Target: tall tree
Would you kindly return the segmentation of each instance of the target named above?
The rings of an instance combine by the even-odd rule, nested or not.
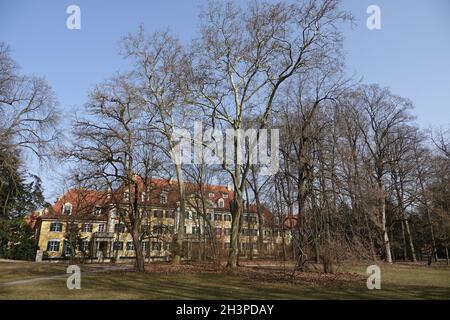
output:
[[[337,28],[340,22],[349,18],[349,15],[338,8],[338,1],[331,0],[317,1],[313,0],[306,3],[287,4],[282,2],[270,3],[255,2],[243,9],[230,3],[210,2],[202,16],[201,37],[195,45],[194,74],[193,86],[196,105],[202,107],[211,117],[211,127],[232,129],[235,133],[234,142],[232,148],[235,156],[231,163],[224,163],[223,169],[228,172],[233,183],[235,195],[231,208],[233,220],[232,224],[231,247],[227,268],[233,269],[237,268],[238,252],[238,238],[241,217],[244,207],[243,200],[246,183],[250,168],[250,156],[248,151],[241,160],[238,155],[243,146],[241,129],[246,128],[245,117],[252,117],[258,120],[258,128],[264,128],[268,126],[274,103],[284,83],[293,76],[317,65],[328,59],[340,50],[341,36]]]

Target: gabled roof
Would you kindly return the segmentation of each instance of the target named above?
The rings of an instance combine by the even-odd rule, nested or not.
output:
[[[113,205],[125,204],[124,193],[128,192],[132,195],[134,191],[123,185],[113,192],[91,190],[80,188],[75,188],[69,189],[67,193],[57,199],[54,205],[41,211],[39,214],[32,214],[29,219],[33,224],[37,218],[61,218],[64,214],[64,205],[69,203],[72,207],[72,212],[70,216],[77,219],[96,220],[105,220],[107,217],[107,208]],[[179,195],[178,184],[176,180],[170,180],[155,178],[148,179],[145,183],[143,179],[137,177],[138,201],[140,205],[146,205],[151,207],[176,209],[179,205]],[[215,205],[214,211],[222,211],[229,212],[231,202],[234,197],[234,193],[229,186],[215,185],[205,185],[201,187],[197,183],[185,182],[185,192],[187,197],[203,194],[209,202]],[[268,208],[261,204],[261,210],[264,216],[264,221],[266,226],[273,224],[273,216]],[[245,206],[245,212],[256,214],[257,212],[255,203],[248,206],[248,210]],[[98,207],[104,209],[100,215],[95,214],[93,210]],[[224,207],[219,209],[218,204],[219,199],[224,199]],[[163,195],[167,197],[167,203],[161,203],[160,198]],[[144,198],[142,193],[145,193]]]
[[[46,218],[57,218],[63,216],[64,205],[68,204],[72,206],[71,216],[78,219],[86,219],[103,220],[107,218],[106,212],[102,212],[100,215],[96,215],[94,211],[95,207],[104,207],[109,201],[107,193],[93,190],[89,190],[81,188],[72,188],[65,194],[57,199],[57,201],[49,208],[44,209],[42,215],[39,217]]]
[[[178,207],[179,199],[178,181],[155,178],[149,178],[146,182],[141,178],[137,176],[136,181],[138,182],[139,198],[139,202],[147,205],[165,207],[174,208]],[[205,184],[202,188],[199,184],[188,181],[184,183],[186,196],[202,193],[208,200],[213,202],[217,205],[220,198],[224,199],[224,208],[215,208],[218,210],[230,211],[230,202],[234,197],[234,192],[227,186]],[[116,200],[123,201],[123,193],[127,191],[134,192],[125,186],[121,186],[115,196]],[[160,199],[161,195],[167,196],[167,204],[161,204]],[[146,192],[145,201],[142,202],[141,193]]]

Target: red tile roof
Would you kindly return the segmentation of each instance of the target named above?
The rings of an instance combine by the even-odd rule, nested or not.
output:
[[[63,214],[63,205],[69,202],[72,206],[72,212],[71,216],[82,219],[106,220],[108,212],[104,209],[100,215],[95,215],[93,210],[97,207],[103,208],[112,204],[120,204],[125,202],[124,197],[124,192],[130,191],[124,184],[112,193],[83,189],[71,189],[56,201],[54,205],[50,208],[44,209],[42,214],[38,215],[30,215],[29,219],[34,225],[36,218],[60,218]],[[155,178],[148,179],[145,184],[142,178],[137,177],[138,187],[138,198],[139,204],[143,204],[154,207],[158,207],[177,208],[179,204],[179,195],[178,184],[176,180],[170,180]],[[202,191],[204,196],[215,205],[214,211],[229,211],[231,201],[234,197],[234,192],[228,186],[214,185],[205,185]],[[193,195],[200,193],[200,188],[198,184],[190,182],[185,182],[185,191],[187,198]],[[262,205],[261,209],[264,216],[265,225],[272,224],[273,216],[268,208]],[[257,213],[256,204],[250,204],[248,212],[253,213]],[[167,195],[167,203],[163,204],[159,201],[162,194]],[[219,208],[218,203],[219,199],[224,199],[224,208]],[[142,192],[146,192],[145,201],[142,201]]]

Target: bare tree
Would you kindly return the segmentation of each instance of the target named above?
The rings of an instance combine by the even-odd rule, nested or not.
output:
[[[22,75],[18,73],[18,68],[15,62],[11,59],[8,46],[4,43],[0,41],[0,147],[2,150],[19,148],[29,150],[40,159],[51,156],[52,145],[56,142],[59,136],[59,132],[57,128],[58,120],[57,104],[54,92],[44,79],[32,76]]]
[[[148,175],[148,164],[152,157],[148,153],[153,140],[146,123],[143,122],[144,103],[140,98],[129,75],[120,75],[96,87],[90,94],[90,100],[86,107],[87,114],[84,118],[76,120],[74,127],[74,144],[64,153],[66,157],[87,166],[80,174],[84,175],[84,179],[96,180],[106,188],[119,191],[114,193],[117,198],[115,202],[126,205],[127,209],[126,225],[132,237],[136,256],[136,269],[140,272],[144,271],[144,259],[140,239],[142,232],[141,228],[143,213],[140,209],[140,200],[139,177]]]
[[[323,62],[340,50],[341,36],[337,28],[338,23],[349,18],[348,14],[339,10],[337,0],[311,1],[304,4],[266,3],[256,2],[243,9],[237,7],[230,2],[223,4],[211,1],[202,16],[201,38],[195,45],[197,50],[194,65],[194,104],[203,108],[211,117],[212,128],[229,128],[235,130],[236,134],[233,147],[235,156],[242,148],[240,130],[246,128],[245,117],[252,116],[258,120],[258,128],[264,128],[268,126],[274,103],[283,84],[294,75],[305,71]],[[234,270],[237,266],[238,252],[238,233],[240,229],[240,218],[243,211],[243,196],[250,167],[249,160],[250,156],[247,152],[243,164],[236,155],[232,165],[224,164],[224,168],[229,174],[233,183],[235,194],[231,212],[233,217],[230,254],[227,267]]]
[[[384,180],[388,167],[392,160],[389,153],[391,145],[398,140],[390,137],[398,127],[408,122],[412,117],[407,113],[412,106],[410,101],[390,93],[388,89],[384,89],[376,85],[364,86],[360,90],[356,95],[356,100],[352,101],[355,114],[359,114],[357,123],[363,136],[372,168],[372,175],[374,179],[378,200],[379,221],[385,253],[385,261],[392,264],[392,259],[391,246],[388,234],[386,210],[386,193]]]
[[[185,78],[183,75],[184,67],[187,63],[188,58],[178,40],[172,37],[166,32],[156,32],[147,37],[142,26],[135,35],[129,35],[123,39],[123,49],[125,57],[131,57],[135,63],[135,70],[134,74],[138,83],[140,96],[145,104],[146,118],[150,127],[159,132],[165,141],[161,146],[168,159],[172,159],[177,179],[179,196],[179,206],[177,238],[174,248],[173,264],[179,264],[182,257],[182,252],[186,206],[186,199],[181,155],[176,154],[177,146],[180,142],[175,129],[187,127],[186,121],[190,110],[184,107],[185,84],[181,80]]]

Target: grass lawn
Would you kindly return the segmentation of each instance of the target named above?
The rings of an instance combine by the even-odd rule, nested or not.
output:
[[[366,288],[365,272],[366,266],[347,266],[341,270],[358,274],[355,280],[348,281],[340,280],[314,283],[301,281],[296,283],[256,280],[246,275],[235,275],[220,273],[196,272],[150,272],[139,274],[133,272],[117,271],[82,275],[81,290],[67,290],[65,278],[52,279],[29,284],[23,284],[5,287],[0,287],[0,299],[450,299],[450,268],[433,268],[417,265],[381,265],[381,290],[370,290]],[[48,264],[0,262],[0,284],[10,281],[41,276],[64,274],[66,266]],[[81,266],[83,272],[88,266]]]

